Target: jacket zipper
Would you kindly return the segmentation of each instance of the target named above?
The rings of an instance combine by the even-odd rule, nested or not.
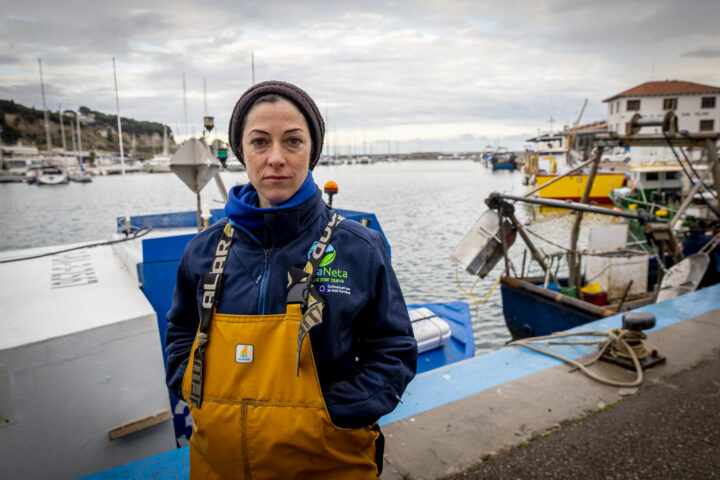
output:
[[[265,314],[265,305],[266,301],[265,297],[267,292],[267,284],[269,281],[269,272],[270,268],[269,259],[271,249],[265,249],[264,265],[264,269],[263,274],[261,280],[261,287],[258,302],[257,308],[258,314],[263,315]]]

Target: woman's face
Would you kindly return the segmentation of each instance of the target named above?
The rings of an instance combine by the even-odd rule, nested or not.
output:
[[[249,180],[258,193],[260,208],[272,207],[287,201],[300,187],[308,174],[311,149],[311,139],[307,122],[297,107],[289,101],[282,99],[273,103],[263,102],[251,108],[247,115],[242,141],[244,159]]]

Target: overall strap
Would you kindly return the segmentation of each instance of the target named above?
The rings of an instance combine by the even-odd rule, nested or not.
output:
[[[215,251],[215,256],[211,266],[211,271],[203,277],[203,291],[201,307],[201,317],[197,334],[198,342],[193,359],[191,383],[191,389],[188,402],[200,409],[202,400],[203,367],[204,355],[209,339],[208,330],[211,318],[220,300],[223,283],[223,274],[233,238],[234,229],[228,221],[224,229]]]
[[[319,266],[336,228],[345,219],[334,210],[330,220],[325,228],[321,237],[312,251],[306,264],[304,270],[294,267],[288,272],[288,303],[301,303],[302,318],[299,325],[298,332],[296,374],[299,375],[299,367],[300,355],[303,341],[310,329],[322,322],[322,314],[324,306],[324,300],[313,281],[316,277]]]

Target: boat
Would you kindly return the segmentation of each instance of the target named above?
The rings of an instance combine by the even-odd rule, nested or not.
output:
[[[245,165],[239,161],[235,155],[229,155],[225,163],[225,167],[227,171],[233,172],[237,172],[246,171]]]
[[[6,423],[0,430],[0,461],[8,478],[81,477],[156,454],[171,452],[189,441],[192,423],[186,403],[169,394],[165,385],[165,349],[166,315],[171,303],[178,263],[187,242],[197,234],[198,211],[116,218],[117,235],[111,242],[87,243],[0,253],[0,288],[5,320],[0,326],[0,388],[0,414]],[[418,359],[418,371],[423,372],[474,356],[474,345],[469,307],[463,302],[408,305],[422,349]],[[372,213],[339,209],[341,214],[383,234],[379,221]],[[224,209],[208,210],[201,215],[208,226],[224,217]],[[170,166],[191,167],[178,161]],[[73,432],[68,437],[57,432]]]
[[[35,170],[35,183],[38,185],[55,185],[66,184],[69,182],[69,178],[65,170],[59,167],[53,166],[44,166]]]
[[[644,135],[632,130],[625,136],[598,134],[593,158],[573,169],[578,170],[592,164],[587,179],[575,180],[583,185],[579,203],[531,197],[532,193],[553,187],[540,185],[522,197],[498,193],[491,194],[485,201],[490,210],[484,212],[453,253],[453,260],[472,274],[483,278],[501,258],[505,258],[505,269],[500,279],[504,318],[513,338],[541,336],[569,329],[594,320],[636,308],[702,287],[720,283],[720,213],[708,197],[704,214],[696,210],[688,216],[688,208],[713,171],[715,185],[720,184],[720,167],[715,149],[719,134],[695,135],[679,134],[672,129],[673,122],[646,120],[640,126],[663,126],[663,135]],[[666,142],[670,148],[695,147],[705,148],[710,163],[701,176],[690,164],[690,170],[696,175],[695,184],[683,198],[679,170],[664,166],[649,166],[633,169],[634,191],[616,190],[613,196],[618,206],[613,210],[586,205],[593,197],[594,180],[602,157],[603,145],[611,140],[621,147]],[[522,202],[576,212],[569,247],[554,255],[541,255],[514,214],[513,202]],[[538,277],[525,276],[525,255],[519,273],[509,263],[507,252],[518,234],[524,239],[531,261],[536,261],[545,275]],[[590,230],[587,250],[580,252],[577,247],[583,212],[621,217],[629,223],[599,227]],[[660,201],[681,203],[673,211],[673,219],[668,222],[668,205]],[[639,237],[629,236],[634,241],[627,243],[632,224],[641,226]],[[561,259],[566,259],[567,278],[558,278]],[[554,180],[555,184],[574,178],[570,171]],[[639,249],[638,240],[646,245]]]
[[[579,201],[582,196],[588,182],[589,178],[588,174],[582,173],[578,174],[565,176],[538,192],[538,194],[541,198],[563,200]],[[589,201],[593,203],[604,204],[612,204],[612,199],[609,197],[612,191],[623,186],[626,180],[624,173],[599,171],[595,176],[590,193]],[[542,186],[560,177],[556,174],[541,173],[534,176],[538,186]]]
[[[168,155],[155,155],[150,159],[144,162],[143,167],[143,171],[150,173],[167,173],[171,172],[170,165],[170,161],[171,157]]]
[[[510,152],[505,149],[497,149],[496,151],[486,154],[485,157],[486,166],[494,171],[497,170],[514,170],[517,168],[516,163],[516,155],[512,152]]]
[[[167,133],[167,126],[164,126],[163,133],[163,150],[161,154],[155,155],[150,159],[144,162],[143,167],[143,171],[150,173],[170,173],[170,166],[171,156],[169,153],[169,141]]]

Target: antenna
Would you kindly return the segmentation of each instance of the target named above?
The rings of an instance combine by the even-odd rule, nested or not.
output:
[[[42,59],[38,58],[39,70],[40,75],[41,91],[43,106],[45,127],[47,151],[49,151],[52,147],[49,125],[48,111],[47,111],[45,94],[43,76],[42,65],[41,60]]]

